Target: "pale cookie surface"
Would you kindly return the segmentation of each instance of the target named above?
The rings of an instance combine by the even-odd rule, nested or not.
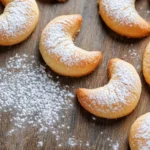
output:
[[[4,12],[3,13],[0,17],[0,45],[7,46],[17,44],[23,41],[32,33],[36,26],[38,21],[39,16],[39,12],[37,4],[35,0],[1,0],[1,1],[5,6]]]
[[[83,89],[81,88],[77,90],[77,96],[80,103],[86,110],[95,115],[100,117],[112,119],[119,118],[127,115],[133,111],[137,105],[140,98],[141,92],[141,81],[138,74],[135,69],[132,65],[120,59],[116,58],[115,59],[111,59],[108,66],[108,72],[110,80],[108,84],[103,87],[102,87],[95,89]]]
[[[135,8],[135,0],[99,0],[100,14],[106,25],[114,31],[123,36],[125,36],[133,38],[138,38],[150,35],[150,24],[143,19],[137,12]]]
[[[143,74],[147,83],[150,85],[150,42],[146,48],[145,53],[144,51],[143,65]]]
[[[129,142],[131,150],[150,150],[150,113],[146,113],[148,114],[145,114],[139,117],[134,123],[131,128],[129,136]]]
[[[40,43],[40,51],[45,61],[52,70],[61,75],[73,77],[78,77],[91,73],[98,66],[101,61],[102,57],[101,52],[97,51],[86,51],[74,45],[73,40],[75,36],[79,31],[81,27],[82,19],[83,18],[79,15],[69,15],[65,16],[60,16],[51,21],[46,27],[42,33]]]

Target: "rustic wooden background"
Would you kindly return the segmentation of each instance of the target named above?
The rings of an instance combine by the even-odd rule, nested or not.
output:
[[[149,41],[149,37],[137,40],[124,38],[111,31],[104,23],[101,19],[98,13],[98,8],[96,0],[69,0],[67,3],[61,4],[51,2],[51,0],[37,0],[40,11],[40,18],[39,23],[36,29],[30,37],[24,42],[20,44],[10,47],[0,47],[0,65],[2,66],[8,59],[16,54],[16,53],[21,54],[25,53],[29,54],[33,54],[42,63],[44,63],[40,55],[39,50],[39,41],[41,32],[49,21],[55,17],[61,15],[72,14],[77,13],[83,15],[83,25],[80,33],[76,39],[76,45],[84,49],[91,50],[98,50],[102,52],[103,56],[103,60],[101,64],[95,72],[88,76],[76,79],[61,77],[60,78],[61,83],[64,84],[72,85],[76,88],[71,90],[75,93],[75,89],[78,87],[94,88],[105,85],[108,81],[107,76],[107,66],[109,59],[116,57],[121,58],[129,62],[135,66],[141,78],[143,86],[141,98],[139,103],[135,111],[126,117],[116,120],[110,120],[98,118],[95,120],[92,119],[92,115],[85,111],[79,104],[76,98],[74,99],[76,107],[72,111],[68,112],[67,120],[69,122],[71,127],[69,131],[64,128],[64,134],[61,139],[64,139],[73,135],[84,142],[89,141],[90,146],[86,148],[85,144],[79,145],[79,144],[73,147],[69,145],[65,145],[59,148],[56,140],[54,136],[49,132],[43,135],[42,135],[44,143],[42,147],[38,148],[36,143],[38,139],[36,136],[36,129],[27,129],[28,132],[24,133],[17,133],[11,138],[6,136],[6,133],[11,129],[10,118],[12,117],[2,112],[1,111],[0,126],[0,150],[58,150],[56,149],[69,150],[117,150],[110,145],[112,142],[112,145],[117,142],[119,143],[119,150],[125,150],[129,149],[128,142],[128,135],[131,125],[135,120],[136,118],[150,110],[150,89],[144,80],[141,67],[143,53],[145,48]],[[136,0],[136,7],[140,15],[144,17],[146,20],[150,21],[150,8],[148,0]],[[0,12],[2,13],[4,8],[0,4]],[[54,72],[52,76],[57,76]],[[109,139],[113,140],[111,143]]]

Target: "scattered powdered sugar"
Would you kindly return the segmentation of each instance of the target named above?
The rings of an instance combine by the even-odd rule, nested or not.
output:
[[[113,143],[113,150],[119,150],[119,143],[117,141],[114,145]]]
[[[150,14],[150,11],[148,10],[145,12],[148,14]]]
[[[11,38],[15,38],[19,35],[21,35],[27,32],[28,28],[30,31],[30,25],[31,27],[33,23],[37,16],[36,12],[35,11],[33,6],[34,6],[35,1],[33,0],[28,0],[24,1],[18,0],[14,0],[13,2],[9,3],[6,7],[4,11],[4,13],[1,17],[0,24],[0,33],[2,33],[3,37],[1,35],[1,38],[5,38],[9,39],[11,36]]]
[[[94,120],[95,122],[96,118],[97,117],[92,116],[92,120]]]
[[[134,58],[138,56],[137,50],[133,49],[129,49],[129,53],[132,59],[133,58]]]
[[[114,19],[115,19],[116,23],[117,21],[119,26],[119,24],[124,25],[124,24],[127,25],[134,26],[132,25],[138,24],[138,19],[135,19],[139,17],[138,13],[135,10],[135,0],[112,0],[114,1],[110,0],[103,0],[102,3],[102,4],[105,8],[105,10],[107,14],[108,15]]]
[[[70,126],[65,123],[67,122],[61,123],[62,119],[65,119],[68,111],[73,109],[74,104],[73,100],[74,96],[69,90],[69,86],[67,85],[61,86],[60,82],[54,80],[50,73],[46,72],[46,68],[35,60],[34,56],[30,56],[25,54],[21,56],[17,54],[13,57],[9,58],[4,67],[0,69],[0,112],[8,112],[14,114],[10,121],[13,125],[11,129],[7,132],[7,136],[11,137],[12,135],[16,134],[18,130],[25,130],[27,126],[36,127],[38,128],[37,135],[39,137],[46,132],[50,132],[55,138],[58,148],[68,145],[71,147],[82,146],[89,146],[89,142],[84,143],[82,140],[76,139],[78,138],[74,136],[61,140],[64,133],[63,129],[64,130],[70,130]],[[37,142],[37,147],[43,147],[44,143],[43,138]],[[58,76],[55,78],[59,78]]]
[[[73,147],[81,144],[82,142],[83,141],[78,141],[76,138],[72,137],[68,139],[68,145],[69,145]]]
[[[140,72],[141,70],[141,55],[138,51],[137,49],[132,48],[133,44],[131,44],[131,48],[127,51],[127,54],[123,55],[122,59],[123,58],[124,59],[128,59],[129,57],[133,60],[134,59],[133,63],[137,71]]]
[[[42,35],[42,40],[43,42],[41,43],[46,50],[50,56],[58,60],[62,63],[66,65],[68,68],[74,65],[78,66],[83,65],[87,62],[87,64],[92,61],[92,57],[96,56],[98,54],[92,53],[91,52],[89,56],[89,53],[83,52],[83,50],[75,46],[72,40],[71,33],[68,32],[68,27],[73,28],[73,26],[75,26],[77,21],[79,21],[73,16],[69,16],[65,18],[59,18],[59,21],[53,23],[53,21],[50,23],[44,31]],[[75,21],[76,19],[76,23]]]
[[[90,144],[88,140],[86,143],[87,148],[89,145],[90,147]]]
[[[46,131],[51,127],[52,128],[56,122],[58,122],[61,118],[61,116],[64,116],[66,111],[72,108],[73,104],[71,100],[75,97],[66,87],[61,87],[60,82],[56,81],[56,82],[53,81],[52,76],[45,71],[45,67],[37,64],[34,58],[31,58],[29,62],[27,58],[31,56],[26,55],[20,56],[16,55],[15,57],[10,58],[6,64],[6,67],[0,69],[0,111],[8,111],[14,113],[14,116],[11,121],[14,123],[15,127],[19,128],[23,128],[25,124],[36,125],[40,126],[39,132]]]
[[[119,150],[120,148],[120,146],[118,142],[119,141],[113,142],[113,140],[108,137],[106,140],[106,143],[104,143],[108,145],[110,150]],[[102,146],[102,150],[105,150],[107,148],[103,147]]]
[[[126,62],[119,60],[113,64],[113,73],[111,78],[108,84],[101,88],[99,88],[92,92],[90,92],[89,97],[92,101],[90,105],[92,107],[96,106],[97,111],[104,113],[117,112],[122,112],[124,107],[124,106],[129,105],[127,106],[132,105],[133,101],[139,98],[140,94],[141,93],[137,93],[139,86],[141,86],[141,84],[140,79],[135,70],[135,69]],[[97,108],[97,104],[99,104],[99,109]],[[102,108],[105,106],[105,109]]]
[[[139,150],[142,150],[140,149],[145,150],[149,150],[150,148],[150,116],[148,116],[143,120],[141,120],[138,124],[140,125],[136,126],[139,128],[136,129],[136,133],[134,137],[138,142],[139,146]],[[143,143],[141,140],[141,139],[146,142]]]
[[[41,141],[40,140],[37,144],[38,147],[43,147],[43,142]]]
[[[104,137],[100,137],[103,138],[104,138],[106,143],[104,144],[107,144],[109,147],[110,148],[113,150],[119,150],[119,144],[117,140],[117,142],[113,142],[113,140],[111,138],[107,137],[108,138]],[[81,146],[83,145],[83,141],[78,139],[74,136],[72,138],[71,136],[68,140],[68,145],[72,147]],[[92,148],[90,149],[94,148],[90,143],[88,140],[86,143],[85,141],[85,145],[87,149],[90,148]]]
[[[129,51],[128,52],[132,60],[133,58],[134,60],[135,63],[133,63],[137,66],[135,66],[138,71],[142,70],[141,69],[141,63],[140,58],[141,60],[141,55],[138,53],[136,49],[129,49]]]

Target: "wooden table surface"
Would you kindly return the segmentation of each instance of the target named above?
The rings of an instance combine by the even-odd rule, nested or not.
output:
[[[149,41],[149,37],[141,39],[129,39],[119,36],[108,28],[101,19],[98,12],[98,9],[96,0],[70,0],[66,3],[62,4],[58,3],[54,3],[49,0],[37,0],[40,11],[40,19],[37,28],[27,40],[20,44],[9,47],[0,47],[0,65],[3,66],[8,59],[17,53],[20,55],[25,53],[30,55],[32,54],[42,63],[44,63],[39,52],[39,41],[41,32],[49,21],[57,16],[77,13],[83,15],[83,25],[80,33],[75,40],[76,45],[87,50],[98,50],[102,52],[103,56],[103,60],[99,67],[91,75],[77,79],[62,77],[60,77],[60,80],[63,85],[75,86],[75,89],[69,88],[75,95],[75,91],[78,87],[93,88],[99,87],[104,85],[108,82],[107,75],[107,64],[110,59],[116,57],[124,59],[134,65],[141,77],[143,87],[140,101],[134,112],[123,118],[115,120],[110,120],[94,117],[82,108],[79,104],[76,97],[73,99],[75,107],[70,111],[68,113],[65,119],[59,124],[65,123],[70,125],[70,129],[63,128],[62,143],[61,147],[51,131],[41,135],[41,139],[43,143],[40,148],[37,145],[38,138],[36,128],[30,128],[26,127],[26,132],[17,131],[12,137],[7,136],[7,132],[14,126],[10,122],[11,116],[1,111],[0,126],[0,150],[55,150],[59,149],[66,150],[125,150],[129,149],[128,142],[128,135],[131,125],[135,120],[136,118],[150,110],[150,89],[143,78],[141,65],[144,50]],[[150,21],[149,2],[146,0],[136,0],[136,7],[140,15],[144,17],[146,20]],[[77,140],[77,144],[71,145],[66,143],[69,137],[73,137]],[[0,12],[2,13],[3,9],[3,5],[0,5]],[[54,73],[52,73],[53,77],[58,76]]]

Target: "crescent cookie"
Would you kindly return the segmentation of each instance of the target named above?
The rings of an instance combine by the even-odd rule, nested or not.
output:
[[[79,88],[77,91],[77,96],[80,103],[87,111],[99,117],[101,117],[111,119],[119,118],[127,115],[133,111],[137,105],[139,101],[141,93],[141,81],[139,76],[134,67],[130,64],[120,59],[116,58],[110,60],[108,67],[108,72],[110,80],[108,84],[102,87],[94,89],[87,89]]]
[[[5,6],[5,8],[3,13],[0,17],[0,45],[3,46],[10,46],[16,44],[17,44],[23,41],[32,33],[36,26],[38,22],[39,14],[39,10],[37,4],[35,0],[1,0],[1,1]]]
[[[147,113],[143,115],[138,118],[134,123],[131,128],[129,136],[129,142],[131,150],[150,150],[150,113]]]
[[[99,0],[99,6],[100,10],[99,11],[102,18],[108,27],[119,34],[123,36],[125,36],[133,38],[139,38],[150,35],[150,24],[143,19],[138,13],[135,8],[135,0]]]
[[[74,45],[73,40],[75,36],[79,31],[81,27],[82,19],[83,18],[79,15],[68,15],[64,16],[60,16],[51,21],[46,27],[42,33],[40,43],[40,51],[43,58],[47,64],[52,70],[61,75],[73,77],[78,77],[86,75],[94,71],[101,61],[102,57],[102,56],[101,52],[97,51],[86,51]]]
[[[144,51],[143,65],[143,74],[147,83],[150,85],[150,42],[146,48],[145,53]]]

